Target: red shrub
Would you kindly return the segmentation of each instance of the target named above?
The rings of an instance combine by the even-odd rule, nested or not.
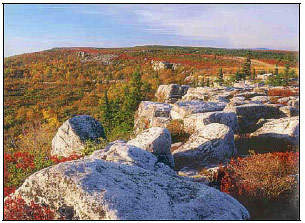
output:
[[[76,155],[72,155],[68,157],[60,157],[60,158],[56,156],[51,156],[50,159],[51,160],[55,163],[60,163],[73,160],[79,159],[83,156]]]
[[[261,197],[276,198],[294,192],[298,186],[298,182],[296,179],[296,174],[298,174],[298,169],[299,153],[289,152],[283,153],[279,152],[274,153],[260,154],[254,155],[244,158],[238,158],[235,160],[232,159],[226,167],[220,168],[217,174],[219,176],[218,179],[221,183],[221,190],[233,196],[248,195],[256,197]]]
[[[55,216],[53,211],[51,211],[49,207],[34,203],[33,201],[28,205],[23,199],[20,195],[15,198],[9,197],[5,200],[4,205],[4,220],[53,220]]]
[[[15,192],[15,187],[4,187],[4,197],[8,196],[13,193]]]
[[[296,92],[294,92],[288,89],[280,88],[274,88],[276,89],[271,89],[268,91],[268,95],[271,96],[276,96],[287,97],[292,96],[296,96],[299,94]]]

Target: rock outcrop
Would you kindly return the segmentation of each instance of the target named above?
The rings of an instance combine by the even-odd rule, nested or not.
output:
[[[182,98],[182,96],[186,94],[188,90],[189,86],[185,85],[180,86],[180,85],[175,84],[171,84],[169,85],[160,85],[155,95],[157,99],[159,102],[170,103],[174,103],[180,99]]]
[[[249,136],[253,137],[263,138],[280,139],[284,139],[288,141],[293,144],[298,144],[299,140],[299,117],[297,116],[298,117],[285,118],[277,119],[267,122],[260,128]]]
[[[38,203],[43,203],[48,205],[53,209],[57,210],[57,215],[66,217],[67,220],[244,220],[249,219],[249,213],[239,202],[230,196],[215,189],[200,183],[193,182],[176,177],[145,169],[135,165],[130,165],[117,162],[110,162],[99,159],[88,158],[79,160],[62,163],[42,170],[31,175],[17,191],[15,195],[20,194],[26,202],[34,201]],[[127,152],[131,153],[135,151],[132,149]],[[117,155],[111,155],[113,160]]]
[[[169,123],[170,119],[170,112],[172,108],[172,105],[162,103],[147,101],[142,101],[140,104],[138,109],[135,114],[134,126],[134,130],[136,134],[137,134],[144,130],[145,129],[152,127],[166,127],[166,124]]]
[[[67,157],[71,155],[81,155],[84,148],[86,140],[92,140],[94,141],[101,137],[105,138],[104,130],[102,124],[91,116],[87,115],[79,115],[81,116],[76,116],[64,122],[62,126],[58,130],[55,136],[52,141],[52,146],[51,155]]]
[[[188,133],[193,133],[209,124],[214,123],[218,123],[226,125],[231,128],[234,132],[238,130],[238,125],[236,113],[233,112],[229,113],[223,112],[219,111],[221,112],[215,112],[199,113],[190,115],[183,119],[184,125],[184,131]]]
[[[279,109],[279,107],[274,106],[270,106],[263,104],[247,104],[235,106],[229,103],[223,111],[226,112],[235,112],[238,118],[239,127],[241,132],[251,132],[251,130],[255,127],[253,127],[258,120],[262,118],[267,119],[279,118],[284,116],[284,115]]]
[[[155,127],[153,127],[146,130],[141,133],[135,138],[127,142],[127,144],[133,145],[137,147],[141,148],[150,152],[156,156],[160,162],[162,162],[168,165],[173,168],[174,168],[174,161],[173,157],[171,153],[171,146],[172,142],[171,137],[171,133],[165,128]]]
[[[187,116],[192,114],[216,111],[220,111],[224,109],[227,103],[223,102],[206,102],[198,100],[194,101],[180,101],[175,103],[170,113],[171,118],[174,119],[183,119]]]
[[[177,150],[173,151],[173,155],[175,160],[175,165],[177,169],[187,166],[196,168],[201,167],[205,167],[213,165],[217,165],[226,161],[231,157],[237,153],[234,142],[234,134],[232,130],[227,126],[222,124],[216,123],[212,123],[199,130],[190,136],[189,140]]]

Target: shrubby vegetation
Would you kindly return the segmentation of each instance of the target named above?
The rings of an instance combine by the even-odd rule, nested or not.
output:
[[[296,218],[298,215],[298,198],[299,177],[298,173],[299,169],[299,152],[273,152],[275,153],[255,154],[245,158],[232,159],[230,163],[225,167],[220,167],[215,177],[216,181],[220,182],[220,189],[238,199],[250,211],[250,215],[255,219],[290,219]]]
[[[98,142],[88,141],[83,155],[89,155],[94,151],[103,147],[110,141],[121,138],[128,139],[133,134],[134,114],[141,100],[153,100],[155,92],[159,85],[174,83],[195,86],[212,86],[215,80],[224,85],[231,85],[236,81],[244,79],[254,79],[256,75],[266,72],[273,72],[274,76],[267,81],[273,85],[287,85],[294,78],[298,77],[298,52],[259,50],[235,50],[211,48],[185,47],[145,46],[141,47],[114,49],[82,48],[58,48],[41,52],[26,54],[5,58],[4,64],[4,192],[6,197],[20,186],[28,176],[41,169],[58,163],[80,158],[79,156],[73,156],[66,158],[50,156],[51,141],[60,125],[66,120],[76,115],[83,114],[91,115],[102,122],[108,139]],[[222,190],[235,196],[258,197],[267,196],[268,201],[278,199],[276,195],[289,194],[295,186],[295,181],[289,176],[295,174],[296,155],[291,153],[286,154],[256,155],[249,158],[232,161],[230,165],[219,173]],[[32,203],[26,205],[22,197],[5,201],[5,220],[41,220],[54,218],[54,213],[47,207]],[[173,120],[168,127],[172,134],[173,142],[184,141],[189,137],[183,131],[183,123],[178,120]],[[176,69],[153,70],[151,60],[158,61],[168,61],[181,65]],[[84,52],[92,57],[99,55],[116,55],[111,61],[106,63],[97,60],[89,59],[84,60],[79,56],[79,52]],[[269,96],[290,96],[295,93],[268,91]],[[251,184],[250,190],[245,179],[253,179],[257,176],[261,181]],[[274,173],[283,183],[274,184]],[[265,67],[264,63],[275,67],[271,70]],[[254,168],[253,164],[259,164],[258,168]],[[194,78],[189,80],[185,79],[190,76]],[[257,64],[253,63],[255,59]]]

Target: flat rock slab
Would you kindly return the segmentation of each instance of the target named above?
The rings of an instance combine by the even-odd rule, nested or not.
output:
[[[285,116],[283,112],[280,111],[278,106],[274,106],[262,104],[250,104],[238,105],[236,106],[232,104],[228,104],[224,110],[222,111],[227,112],[235,112],[238,118],[239,128],[241,132],[251,132],[255,126],[254,126],[260,118],[269,119],[280,118]]]
[[[284,139],[294,144],[298,144],[299,142],[299,116],[296,116],[296,117],[276,119],[263,124],[263,126],[256,131],[250,135],[250,137],[267,138],[273,138]]]
[[[227,103],[223,102],[206,102],[197,100],[195,101],[181,101],[177,102],[174,104],[170,114],[172,119],[183,119],[187,116],[191,114],[198,113],[210,112],[215,111],[219,111],[223,110]]]
[[[193,133],[209,124],[214,123],[218,123],[226,125],[232,129],[233,131],[237,131],[238,129],[237,115],[234,112],[228,113],[220,111],[219,112],[215,112],[199,113],[190,115],[183,119],[184,125],[184,131],[188,133]]]

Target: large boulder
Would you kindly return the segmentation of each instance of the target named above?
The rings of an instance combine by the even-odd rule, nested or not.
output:
[[[209,112],[215,111],[219,111],[223,110],[227,103],[223,102],[206,102],[198,100],[194,100],[196,101],[180,101],[175,103],[170,113],[172,119],[183,119],[187,116],[191,114]]]
[[[166,128],[154,127],[153,127],[146,130],[141,133],[135,138],[127,142],[127,144],[133,145],[148,151],[152,153],[157,157],[159,161],[164,163],[168,165],[173,168],[174,168],[174,161],[173,157],[171,153],[171,145],[172,141],[171,138],[171,134]]]
[[[71,155],[81,155],[84,149],[87,140],[95,141],[102,137],[105,138],[104,129],[101,123],[95,119],[91,116],[87,115],[79,115],[65,121],[62,126],[60,126],[55,136],[52,141],[51,155],[67,157]]]
[[[200,100],[205,101],[207,100],[209,96],[208,94],[214,89],[210,88],[204,87],[199,87],[193,88],[195,87],[190,87],[187,92],[182,98],[181,100],[184,101]]]
[[[250,218],[248,211],[236,200],[230,196],[213,188],[207,186],[201,183],[193,182],[176,177],[161,173],[144,169],[135,165],[127,165],[120,163],[109,162],[99,159],[92,159],[88,158],[79,160],[62,163],[56,165],[39,171],[27,178],[24,183],[16,192],[13,196],[21,195],[26,202],[34,201],[38,203],[49,205],[56,213],[57,217],[63,216],[68,220],[245,220]]]
[[[94,151],[88,158],[95,159],[101,159],[126,165],[137,166],[148,170],[155,171],[174,176],[178,175],[174,170],[167,165],[162,162],[152,153],[142,149],[133,145],[128,144],[121,140],[116,140],[108,145],[105,149]]]
[[[198,168],[212,166],[217,165],[222,162],[226,162],[232,156],[236,155],[236,150],[234,142],[234,134],[232,130],[227,126],[222,124],[216,123],[212,123],[200,129],[196,132],[190,136],[189,140],[177,150],[173,151],[173,155],[175,160],[175,164],[176,170],[186,166],[191,167]]]
[[[291,106],[284,106],[279,108],[281,112],[282,112],[288,117],[299,116],[299,109],[296,108]]]
[[[154,126],[155,127],[166,127],[170,120],[170,112],[172,108],[172,106],[168,104],[155,102],[147,101],[142,101],[140,104],[138,109],[135,114],[134,123],[134,132],[137,134],[146,129]]]
[[[259,119],[271,119],[284,117],[284,114],[280,111],[278,106],[271,106],[263,104],[248,104],[240,105],[236,106],[230,103],[224,108],[223,112],[235,112],[238,118],[239,128],[240,132],[249,132],[253,131],[254,128],[254,131],[256,127],[255,125]]]
[[[182,86],[175,84],[172,84],[168,85],[160,85],[155,95],[157,99],[159,102],[170,103],[174,103],[180,99],[181,99],[183,95],[185,95],[188,90],[189,86],[183,85]]]
[[[215,112],[199,113],[190,115],[183,119],[184,125],[184,131],[188,133],[193,133],[209,124],[214,123],[218,123],[226,125],[230,127],[234,132],[238,130],[238,125],[236,113],[232,112],[228,113],[220,111],[219,112]]]
[[[283,139],[288,141],[293,144],[298,144],[299,142],[299,116],[296,116],[296,117],[276,119],[263,124],[263,126],[249,136],[252,137],[263,138],[278,139]]]

